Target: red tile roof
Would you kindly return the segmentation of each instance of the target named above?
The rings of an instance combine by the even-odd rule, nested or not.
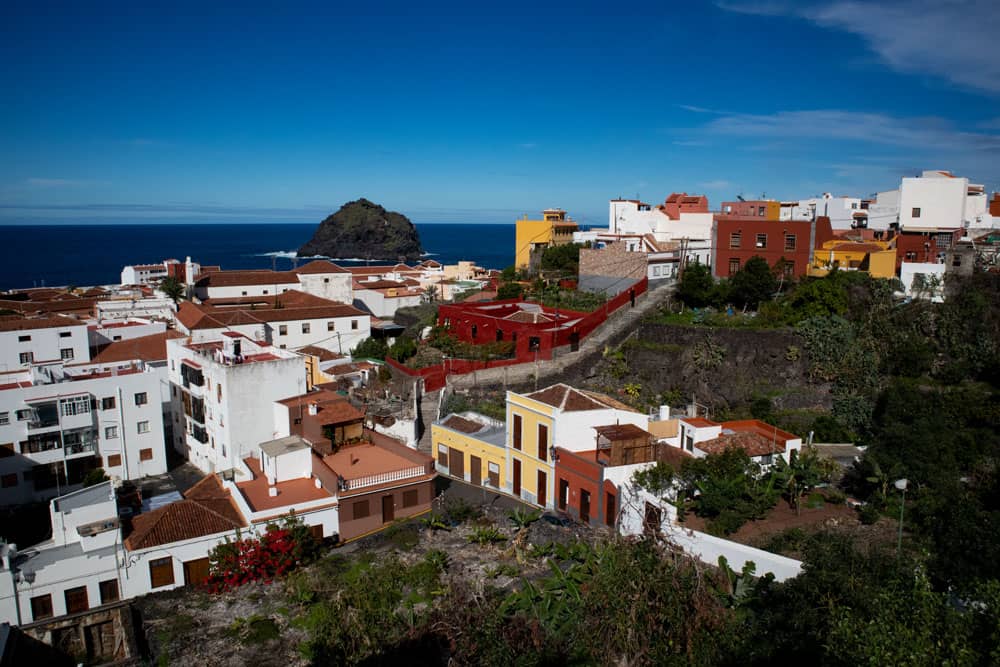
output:
[[[185,337],[181,332],[170,330],[164,332],[111,343],[103,347],[92,359],[91,363],[100,363],[124,361],[139,359],[149,362],[162,361],[167,359],[166,341]]]
[[[184,499],[172,503],[147,513],[141,514],[132,519],[132,530],[125,540],[126,548],[133,551],[235,530],[247,525],[232,500],[215,475],[208,475],[186,492]]]
[[[316,487],[315,482],[312,478],[303,478],[284,481],[274,485],[278,491],[278,496],[271,496],[269,492],[270,487],[267,478],[263,475],[259,460],[253,457],[244,459],[254,476],[252,480],[238,483],[236,485],[252,510],[256,512],[277,509],[305,502],[328,499],[332,502],[336,501],[334,494],[322,487]],[[314,464],[321,464],[314,453],[312,459]]]
[[[26,318],[18,316],[0,316],[0,331],[16,331],[66,327],[79,326],[85,326],[84,322],[70,318],[59,316],[40,318]]]
[[[701,428],[713,426],[719,426],[720,424],[705,418],[699,417],[684,417],[680,420],[686,423],[697,428]]]
[[[634,409],[608,396],[594,392],[584,392],[560,383],[538,391],[524,395],[532,399],[560,409],[565,412],[594,410],[612,408],[629,410],[635,412]]]
[[[231,270],[203,273],[196,282],[196,286],[203,287],[218,287],[248,285],[299,284],[297,273],[290,271],[251,270]]]
[[[176,315],[177,320],[189,330],[198,329],[213,329],[244,324],[259,324],[265,322],[277,322],[355,317],[368,317],[368,314],[350,305],[314,297],[311,305],[297,306],[294,301],[291,306],[273,307],[257,307],[253,309],[241,307],[215,307],[183,302]],[[297,302],[302,297],[294,297]],[[279,303],[285,303],[279,299]]]
[[[484,429],[484,425],[454,414],[447,417],[442,423],[442,425],[454,430],[464,433],[470,434],[478,432]]]
[[[733,448],[741,449],[751,457],[757,457],[769,454],[785,453],[785,443],[780,440],[774,440],[755,432],[742,431],[742,432],[723,433],[719,437],[709,440],[695,443],[694,446],[707,454],[717,454]]]
[[[294,273],[301,274],[341,273],[350,273],[347,270],[327,260],[314,260],[298,268],[293,270]]]

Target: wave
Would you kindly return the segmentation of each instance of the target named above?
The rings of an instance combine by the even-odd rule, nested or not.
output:
[[[290,259],[297,257],[297,253],[294,249],[289,251],[276,251],[260,253],[253,254],[252,256],[269,257],[276,257]]]

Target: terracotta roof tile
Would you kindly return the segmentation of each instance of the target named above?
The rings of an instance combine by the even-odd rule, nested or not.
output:
[[[132,521],[132,531],[125,540],[125,547],[133,551],[230,531],[247,526],[228,493],[213,474],[202,480],[188,491],[185,498],[144,514],[137,515]]]
[[[289,271],[249,270],[230,270],[205,273],[200,276],[196,282],[196,286],[203,287],[216,287],[250,285],[291,284],[299,284],[297,272]]]
[[[755,432],[737,432],[723,433],[719,437],[709,440],[695,443],[695,447],[708,454],[717,454],[733,448],[741,449],[751,457],[757,457],[769,454],[785,453],[785,443],[779,440],[774,440]]]
[[[335,273],[349,273],[347,270],[327,260],[314,260],[292,271],[295,273],[300,274]]]
[[[0,331],[15,331],[77,326],[84,326],[84,322],[70,318],[60,316],[56,316],[43,318],[26,318],[18,316],[2,316],[0,319]]]
[[[138,359],[150,362],[167,360],[166,341],[185,337],[182,333],[175,330],[169,330],[164,332],[111,343],[103,347],[92,359],[92,363],[101,363],[123,361]]]
[[[475,433],[484,429],[484,425],[457,415],[452,414],[442,421],[442,425],[454,430],[464,433],[470,434]]]

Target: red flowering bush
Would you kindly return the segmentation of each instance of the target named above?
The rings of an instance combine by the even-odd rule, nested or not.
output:
[[[305,525],[291,516],[280,526],[269,523],[264,534],[258,537],[240,537],[239,532],[235,541],[227,540],[210,551],[210,570],[204,586],[211,592],[218,593],[255,581],[270,582],[312,558],[316,551],[317,543]]]

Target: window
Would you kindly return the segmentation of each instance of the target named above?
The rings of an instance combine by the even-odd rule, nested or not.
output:
[[[325,284],[328,284],[330,281],[330,279],[328,278],[324,278],[323,280]]]
[[[310,323],[302,323],[301,328],[302,334],[306,334],[310,333]]]
[[[352,505],[352,519],[357,520],[369,517],[370,515],[369,502],[368,499],[357,501]]]
[[[730,235],[730,248],[741,248],[741,232],[732,232]]]
[[[18,340],[20,342],[30,342],[31,340],[31,336],[29,335],[19,335]]]
[[[217,384],[217,402],[221,403],[222,397],[222,391],[221,384]]]
[[[78,613],[89,610],[89,604],[86,586],[83,586],[65,590],[64,595],[67,614]]]
[[[118,426],[116,425],[105,427],[105,431],[104,435],[106,440],[117,439],[118,437]]]
[[[543,461],[547,461],[548,445],[548,426],[543,424],[538,424],[537,436],[538,440],[537,444],[538,452],[538,458]]]
[[[60,332],[59,335],[60,338],[69,338],[72,336],[72,332]]]
[[[732,274],[737,273],[740,269],[740,258],[730,258],[729,263],[729,273]]]
[[[11,473],[0,476],[0,488],[10,488],[18,485],[18,478],[17,473]]]
[[[488,483],[495,488],[499,488],[499,464],[490,462],[488,464]]]
[[[137,433],[142,434],[149,433],[150,431],[149,421],[141,421],[137,423]]]
[[[283,336],[288,334],[287,333],[287,325],[279,325],[279,335]]]
[[[60,348],[60,358],[63,360],[72,360],[74,357],[74,350],[71,348]]]
[[[540,337],[530,336],[529,339],[529,351],[540,351],[540,341],[541,341]]]
[[[773,461],[773,454],[768,454],[760,457],[760,463],[763,465],[771,465]]]
[[[16,415],[17,421],[26,421],[32,418],[33,412],[31,409],[20,409],[16,411]]]
[[[101,410],[110,410],[116,408],[116,399],[113,395],[112,397],[105,397],[101,399]]]
[[[263,290],[263,294],[266,295],[268,294],[268,290]]]
[[[247,291],[242,291],[241,295],[243,296],[247,296],[248,295]]]
[[[438,444],[438,464],[444,467],[448,467],[448,447],[442,444]]]
[[[557,498],[558,508],[564,511],[567,509],[569,496],[569,484],[567,480],[560,478],[558,484],[559,489]]]
[[[33,362],[33,352],[24,352],[19,354],[19,364],[29,364]]]
[[[10,423],[10,419],[9,412],[0,412],[0,425],[6,425]]]
[[[758,216],[760,217],[764,217],[766,213],[766,207],[764,206],[759,206],[758,209]]]
[[[407,508],[412,507],[417,505],[419,501],[418,490],[408,490],[403,492],[402,497],[402,504],[403,508]]]
[[[90,400],[88,396],[77,396],[69,399],[64,399],[60,401],[60,408],[62,416],[71,416],[90,413]]]
[[[153,459],[153,452],[152,448],[145,448],[140,450],[139,455],[140,461],[148,461]]]
[[[149,564],[151,588],[158,588],[174,584],[174,570],[172,560],[170,557],[151,560]]]
[[[912,210],[912,217],[915,218],[920,218],[921,216],[921,208],[919,207],[913,207]]]
[[[146,405],[148,402],[147,392],[139,392],[141,393],[136,393],[134,397],[134,401],[136,406]]]
[[[12,442],[10,443],[0,443],[0,458],[6,458],[15,455],[15,446]]]
[[[785,234],[784,241],[784,249],[787,251],[792,251],[796,250],[796,243],[797,239],[795,234]]]
[[[515,414],[513,418],[513,445],[514,449],[521,450],[522,444],[522,419],[521,415]]]
[[[755,239],[755,248],[767,248],[767,233],[757,233]]]
[[[110,467],[117,467],[121,466],[122,458],[120,454],[113,454],[107,456],[107,465]]]
[[[470,332],[471,330],[471,336],[473,339],[477,338],[478,329],[477,325],[473,324],[471,327]]]
[[[287,349],[287,344],[280,344],[279,347],[279,349]]]
[[[351,329],[353,330],[357,330],[358,328],[358,321],[356,320],[352,320],[351,323]]]
[[[31,602],[32,619],[37,621],[43,619],[53,617],[53,608],[50,594],[40,596],[31,598]]]
[[[782,269],[784,277],[790,279],[794,277],[795,273],[795,267],[794,262],[786,261],[783,265]]]
[[[99,582],[100,601],[102,605],[118,601],[120,599],[118,581],[114,579],[110,580]]]

